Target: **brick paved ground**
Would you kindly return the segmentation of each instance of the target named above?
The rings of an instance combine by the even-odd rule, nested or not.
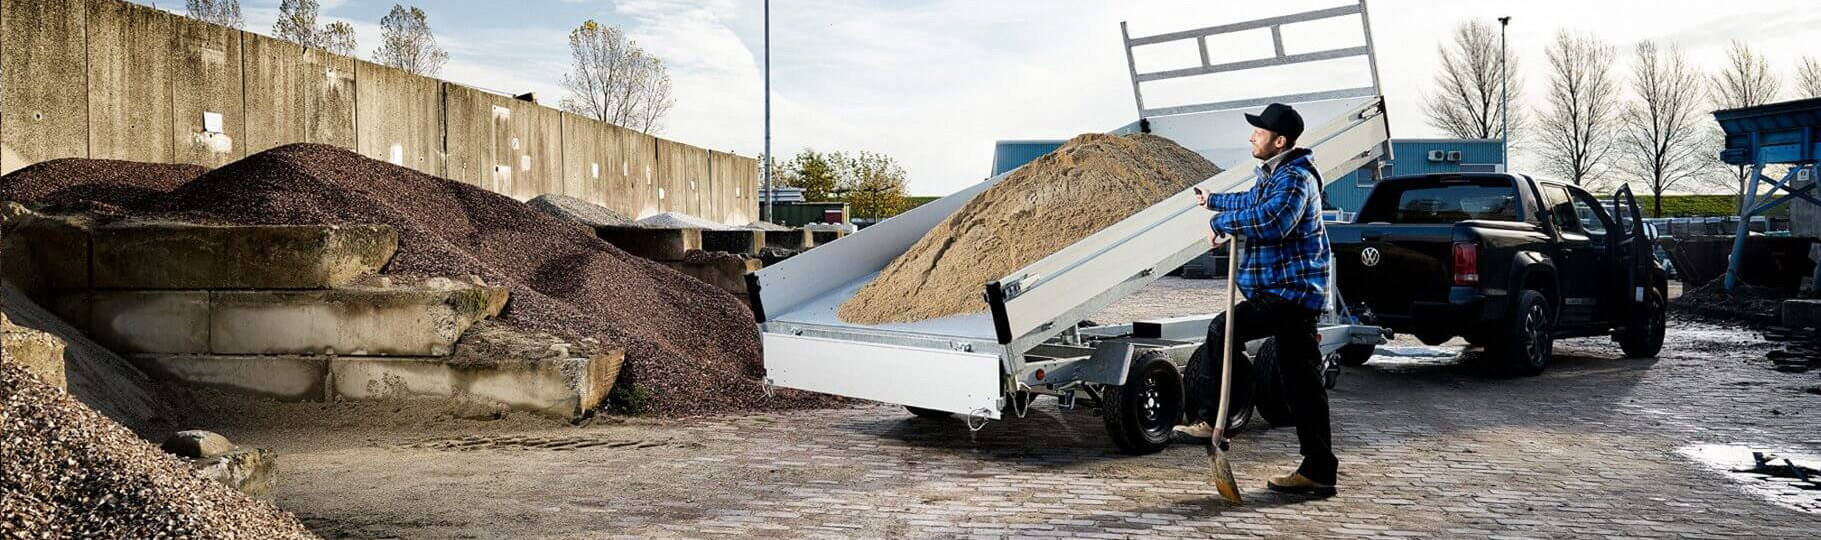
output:
[[[919,419],[887,406],[737,417],[490,431],[480,422],[441,425],[442,434],[366,437],[250,431],[238,436],[279,450],[284,474],[276,501],[328,537],[708,537],[712,538],[997,537],[1141,538],[1158,537],[1814,537],[1821,536],[1821,516],[1755,494],[1760,487],[1684,457],[1677,450],[1700,442],[1785,451],[1821,452],[1821,396],[1801,392],[1821,380],[1767,370],[1755,333],[1679,319],[1660,359],[1627,360],[1605,339],[1560,342],[1557,365],[1538,378],[1498,379],[1476,373],[1461,359],[1383,360],[1348,370],[1332,396],[1342,473],[1340,495],[1323,501],[1273,495],[1263,489],[1264,479],[1294,467],[1294,434],[1288,429],[1253,431],[1236,440],[1232,458],[1250,504],[1231,509],[1218,502],[1205,478],[1204,450],[1180,445],[1143,458],[1114,452],[1098,418],[1088,411],[1060,412],[1046,398],[1025,419],[997,422],[974,434],[960,422]],[[487,433],[460,443],[447,440],[468,432]]]

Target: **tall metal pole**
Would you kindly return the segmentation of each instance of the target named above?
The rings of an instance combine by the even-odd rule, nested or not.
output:
[[[764,132],[763,194],[765,198],[765,206],[762,213],[761,221],[771,221],[773,214],[773,203],[774,195],[771,188],[773,160],[771,142],[771,96],[769,82],[770,69],[769,54],[769,0],[765,0],[764,5]]]
[[[1500,60],[1501,76],[1501,144],[1505,169],[1509,172],[1510,165],[1508,119],[1509,101],[1509,83],[1506,46],[1506,29],[1511,18],[1507,16],[1498,18],[1501,25],[1501,56]]]

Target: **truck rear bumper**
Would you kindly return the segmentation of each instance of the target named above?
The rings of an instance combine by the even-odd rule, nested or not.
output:
[[[1503,291],[1497,290],[1488,291],[1467,287],[1452,287],[1447,302],[1411,302],[1407,313],[1378,313],[1378,323],[1399,332],[1414,334],[1426,334],[1444,333],[1457,336],[1468,336],[1489,325],[1507,318],[1509,301]]]

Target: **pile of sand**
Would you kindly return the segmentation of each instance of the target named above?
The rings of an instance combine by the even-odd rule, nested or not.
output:
[[[1084,134],[1017,170],[941,222],[838,309],[841,320],[865,324],[908,322],[985,310],[983,285],[1036,261],[1218,173],[1220,169],[1197,154],[1162,137],[1146,134],[1124,135]]]
[[[0,472],[0,535],[9,538],[315,538],[293,516],[266,503],[257,501],[218,482],[203,477],[173,456],[164,454],[119,425],[10,362],[0,361]]]

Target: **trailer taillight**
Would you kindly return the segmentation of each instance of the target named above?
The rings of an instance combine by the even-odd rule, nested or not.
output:
[[[1452,252],[1454,284],[1459,285],[1473,285],[1478,283],[1479,275],[1477,266],[1479,250],[1477,244],[1469,242],[1454,243]]]

